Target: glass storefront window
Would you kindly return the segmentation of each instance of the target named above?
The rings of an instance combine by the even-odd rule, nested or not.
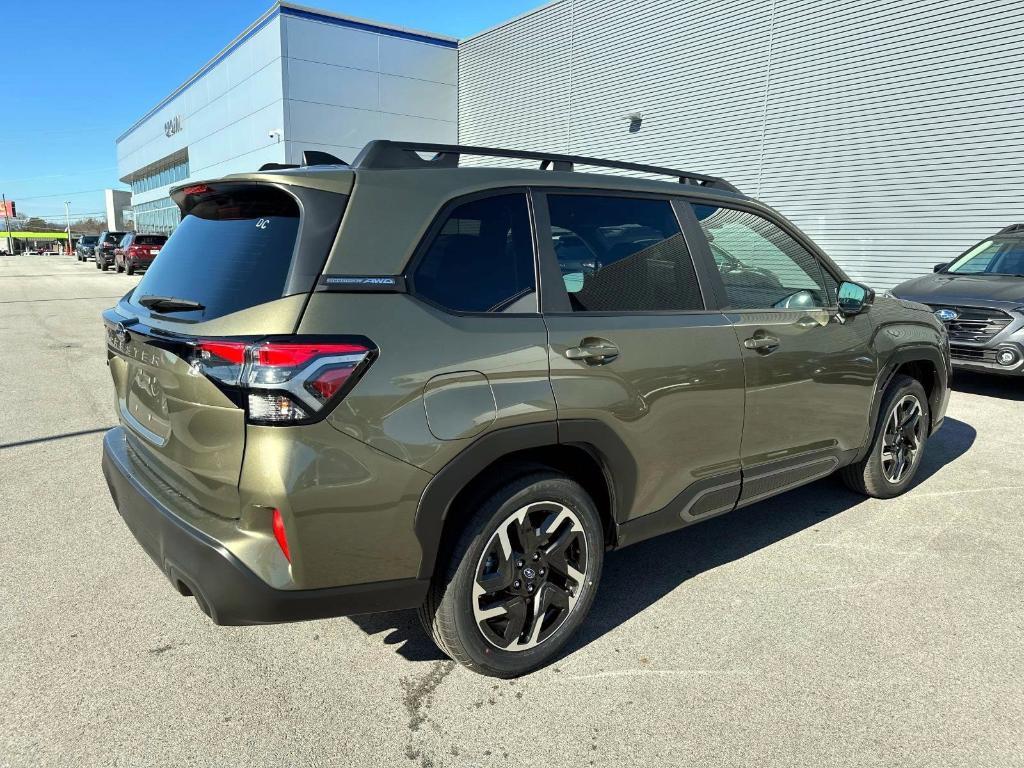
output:
[[[131,181],[132,193],[137,194],[180,181],[188,177],[189,173],[189,164],[187,160],[181,163],[167,167],[147,176]]]

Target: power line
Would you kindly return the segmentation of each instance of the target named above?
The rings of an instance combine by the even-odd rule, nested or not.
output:
[[[86,175],[92,173],[96,173],[117,170],[117,166],[107,166],[107,167],[88,169],[77,171],[53,174],[47,174],[25,177],[0,179],[0,183],[8,184],[18,182],[50,178],[62,178],[72,176]]]
[[[18,197],[17,200],[19,203],[28,200],[46,199],[49,198],[91,193],[103,191],[110,187],[104,187],[104,188],[56,193],[47,195],[41,195],[25,197]],[[117,191],[129,191],[127,190],[114,190]]]

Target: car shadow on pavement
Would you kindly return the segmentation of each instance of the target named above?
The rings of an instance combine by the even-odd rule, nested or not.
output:
[[[599,589],[588,618],[561,655],[578,650],[632,618],[694,576],[746,556],[845,511],[864,501],[863,497],[847,489],[833,476],[757,504],[607,555]],[[352,622],[369,635],[385,633],[384,642],[409,661],[433,661],[445,658],[424,633],[414,610],[352,617]],[[941,430],[929,440],[915,486],[967,453],[977,436],[973,426],[947,417]]]
[[[1024,389],[1021,378],[1016,376],[989,375],[970,372],[956,371],[951,382],[951,388],[960,392],[1017,401],[1024,401]]]

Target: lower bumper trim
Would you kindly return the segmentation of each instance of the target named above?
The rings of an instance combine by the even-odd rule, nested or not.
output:
[[[426,580],[410,579],[310,590],[280,590],[270,587],[221,544],[177,516],[157,499],[130,473],[123,428],[115,428],[104,436],[103,471],[118,512],[140,544],[180,593],[194,596],[204,612],[218,625],[236,625],[281,623],[411,608],[422,604],[429,584]]]

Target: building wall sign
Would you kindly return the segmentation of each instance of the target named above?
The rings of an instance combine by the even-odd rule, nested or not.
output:
[[[164,129],[166,137],[171,137],[182,130],[182,123],[180,115],[176,115],[164,123]]]

